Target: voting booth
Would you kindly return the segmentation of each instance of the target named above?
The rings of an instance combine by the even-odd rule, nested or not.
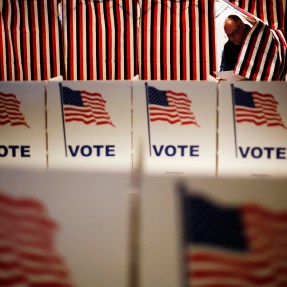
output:
[[[280,280],[286,283],[285,263],[286,224],[287,206],[286,179],[277,180],[267,179],[243,179],[199,177],[183,176],[179,182],[177,177],[155,176],[141,176],[139,181],[131,190],[130,175],[121,173],[105,173],[61,171],[45,172],[1,169],[0,176],[1,186],[0,190],[1,256],[1,286],[7,286],[12,280],[24,284],[36,282],[53,286],[108,286],[138,286],[129,282],[137,282],[144,287],[182,286],[185,281],[191,286],[196,283],[213,282],[229,285],[234,282],[268,281],[272,287]],[[130,191],[137,196],[137,203],[129,200]],[[210,272],[219,276],[201,276]],[[136,276],[135,281],[131,280],[131,275]],[[244,219],[243,224],[239,224],[239,219]],[[274,264],[279,267],[274,271]],[[191,204],[192,208],[186,209]]]
[[[47,170],[119,171],[133,173],[140,162],[144,172],[150,174],[163,174],[167,176],[198,175],[217,177],[235,176],[254,177],[286,177],[286,161],[287,117],[286,112],[287,102],[285,94],[287,83],[238,81],[205,82],[193,81],[144,81],[51,81],[47,82],[0,82],[1,115],[0,130],[1,134],[0,153],[0,167],[12,167],[39,168]]]
[[[131,85],[129,81],[115,82],[67,82],[49,82],[47,85],[47,103],[48,109],[47,116],[48,120],[49,170],[56,169],[91,170],[95,171],[114,170],[130,172],[132,167],[131,154]]]
[[[154,81],[145,82],[143,81],[137,81],[132,84],[133,96],[133,124],[134,162],[136,163],[141,156],[145,172],[152,173],[170,175],[181,175],[186,174],[215,176],[216,172],[216,84],[212,82],[205,83],[193,81],[192,82]],[[204,102],[208,103],[206,106]]]
[[[218,136],[219,140],[218,151],[218,173],[219,177],[226,176],[263,177],[285,177],[287,173],[286,156],[287,124],[286,103],[287,105],[286,92],[286,83],[273,83],[261,82],[259,83],[253,82],[240,81],[231,83],[222,81],[219,85],[219,132]]]
[[[46,113],[45,98],[46,86],[44,82],[1,82],[0,85],[0,167],[15,168],[46,169],[47,154],[46,151],[46,124],[45,119]]]

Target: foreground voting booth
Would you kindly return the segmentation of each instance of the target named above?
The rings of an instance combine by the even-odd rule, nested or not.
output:
[[[44,82],[31,83],[25,82],[17,82],[13,83],[7,82],[1,82],[0,87],[0,106],[1,152],[1,167],[36,168],[47,170],[46,160],[47,156],[46,151],[46,105],[45,101],[46,85]]]
[[[218,172],[219,176],[240,174],[243,176],[267,177],[278,176],[286,176],[286,151],[287,129],[286,122],[287,118],[286,107],[286,84],[275,82],[251,82],[239,81],[231,84],[226,82],[219,83],[219,119]]]
[[[220,286],[229,286],[237,282],[244,286],[260,286],[255,282],[267,282],[267,286],[285,285],[286,281],[286,226],[287,206],[286,179],[216,179],[208,177],[182,177],[180,183],[175,176],[141,176],[139,182],[131,186],[129,175],[122,173],[107,173],[55,171],[49,172],[1,169],[0,176],[1,268],[0,281],[2,286],[31,286],[38,284],[53,286],[85,287],[100,286],[141,286],[152,287],[209,285],[216,283]],[[130,195],[137,196],[137,201],[129,201]]]
[[[131,85],[129,81],[113,82],[93,82],[49,82],[47,88],[48,148],[49,152],[48,165],[49,170],[58,169],[73,169],[80,170],[107,171],[115,170],[130,173],[132,167],[131,148],[132,144],[131,137]]]
[[[138,162],[142,161],[143,171],[149,174],[209,176],[214,177],[238,176],[251,177],[284,177],[287,173],[286,155],[287,117],[286,83],[271,82],[227,81],[216,82],[184,81],[60,81],[45,82],[2,82],[0,86],[1,104],[1,120],[0,167],[40,168],[45,170],[110,171],[133,172]]]

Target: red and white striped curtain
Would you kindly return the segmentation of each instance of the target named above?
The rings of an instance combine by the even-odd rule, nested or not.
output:
[[[63,23],[64,43],[66,76],[68,80],[119,80],[132,79],[138,72],[137,49],[138,0],[63,0]]]
[[[269,25],[263,22],[263,20],[255,16],[250,12],[238,7],[230,2],[226,1],[234,9],[247,19],[251,20],[253,21],[253,25],[244,42],[235,69],[235,73],[236,73],[251,80],[260,81],[285,80],[287,72],[287,48],[286,35],[282,30],[276,29],[271,29]],[[276,2],[271,0],[268,4]],[[277,26],[278,21],[272,25]],[[277,1],[278,7],[281,1]],[[268,13],[272,13],[270,9]]]
[[[286,0],[230,0],[231,3],[235,5],[252,14],[260,19],[265,23],[272,29],[278,29],[287,31],[287,13],[286,8],[287,10]]]
[[[262,81],[285,80],[287,69],[287,45],[285,37],[281,30],[275,30],[271,29],[259,19],[249,33],[245,41],[234,72],[251,80]]]
[[[212,74],[215,69],[215,39],[214,16],[214,0],[142,0],[141,10],[139,59],[140,65],[140,79],[168,80],[206,80],[209,74]]]
[[[0,3],[0,80],[45,80],[58,75],[62,74],[61,67],[61,40],[60,29],[58,18],[57,1],[45,0],[38,1],[36,0],[2,0]]]

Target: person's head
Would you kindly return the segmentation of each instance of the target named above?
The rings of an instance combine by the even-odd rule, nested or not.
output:
[[[237,45],[241,45],[245,37],[245,26],[241,19],[236,15],[229,15],[224,22],[224,30],[228,38],[233,44]]]

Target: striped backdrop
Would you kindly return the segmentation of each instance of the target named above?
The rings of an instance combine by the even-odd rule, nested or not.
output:
[[[230,0],[230,2],[259,18],[264,22],[269,25],[270,28],[275,29],[279,29],[287,31],[287,10],[286,0]]]
[[[214,0],[163,0],[159,1],[155,0],[142,0],[141,11],[139,60],[140,68],[140,79],[168,80],[205,80],[209,74],[213,74],[215,67]]]
[[[131,79],[138,73],[137,52],[137,16],[138,12],[137,0],[63,0],[63,27],[64,39],[66,76],[68,80],[118,80]]]
[[[245,40],[235,68],[235,73],[252,80],[258,81],[285,80],[287,72],[287,48],[286,35],[280,30],[276,29],[272,29],[260,19],[246,11],[227,1],[232,9],[234,9],[247,18],[253,18],[254,24],[247,36]]]
[[[45,80],[61,74],[61,61],[60,42],[61,44],[57,7],[57,2],[49,0],[0,0],[0,80]]]
[[[251,30],[246,39],[237,64],[235,70],[236,73],[249,79],[260,81],[269,80],[267,81],[276,80],[284,80],[287,72],[287,45],[285,37],[281,30],[275,30],[271,29],[261,21],[258,21]]]

